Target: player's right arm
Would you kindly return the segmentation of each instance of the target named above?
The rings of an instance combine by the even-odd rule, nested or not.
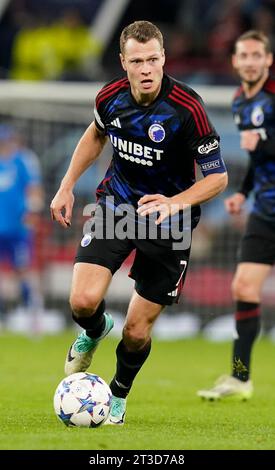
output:
[[[248,169],[248,170],[244,179],[238,192],[229,197],[225,199],[224,203],[226,209],[229,214],[236,215],[240,214],[243,205],[246,199],[254,186],[254,170],[251,162]]]
[[[225,205],[225,207],[228,213],[233,215],[236,214],[236,215],[240,213],[241,211],[241,209],[246,199],[244,195],[242,193],[236,192],[238,193],[235,193],[231,196],[225,199],[224,203]]]
[[[52,219],[58,222],[64,227],[66,228],[71,225],[72,212],[74,201],[73,189],[80,176],[84,173],[86,169],[92,165],[98,157],[102,151],[107,139],[106,135],[97,128],[94,121],[86,130],[75,148],[68,170],[63,178],[59,189],[52,201],[50,207]]]

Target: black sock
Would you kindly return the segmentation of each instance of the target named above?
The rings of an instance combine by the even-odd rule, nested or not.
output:
[[[148,343],[140,350],[136,352],[129,352],[126,348],[122,339],[120,342],[116,350],[117,360],[117,364],[116,373],[114,377],[111,382],[110,387],[113,394],[118,397],[122,398],[126,398],[132,386],[134,379],[149,355],[151,348],[151,338]]]
[[[252,351],[253,344],[259,333],[260,329],[260,309],[258,303],[254,303],[238,301],[237,304],[237,311],[235,316],[236,322],[236,329],[238,334],[238,338],[234,340],[233,351],[233,363],[232,367],[233,369],[232,376],[244,382],[249,380],[250,370],[251,351]]]
[[[104,314],[105,310],[105,302],[103,299],[96,311],[92,316],[86,317],[78,317],[73,314],[72,316],[74,321],[80,325],[80,326],[86,330],[86,335],[93,339],[99,337],[103,331],[105,327],[105,318],[103,314]]]

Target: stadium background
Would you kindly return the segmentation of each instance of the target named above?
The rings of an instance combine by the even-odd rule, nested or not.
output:
[[[264,29],[274,43],[275,1],[224,0],[220,1],[194,0],[190,2],[182,0],[135,1],[121,0],[46,0],[42,2],[31,0],[0,0],[0,121],[14,125],[24,137],[26,145],[36,152],[42,165],[43,182],[46,193],[46,204],[36,231],[34,275],[41,277],[45,301],[45,311],[41,313],[42,329],[53,331],[71,325],[68,298],[74,254],[84,223],[83,208],[94,200],[95,189],[107,167],[110,156],[110,148],[105,151],[103,156],[80,180],[75,190],[76,200],[72,228],[66,231],[51,222],[48,207],[66,169],[76,142],[93,117],[93,99],[103,83],[121,73],[118,55],[118,41],[121,28],[134,20],[143,19],[154,21],[162,30],[166,45],[167,62],[165,70],[195,88],[202,96],[214,124],[221,137],[223,155],[229,170],[229,185],[225,193],[213,201],[203,205],[201,221],[194,235],[191,263],[180,305],[168,308],[156,326],[155,334],[162,338],[186,337],[202,331],[211,339],[226,339],[231,337],[233,323],[230,284],[236,264],[237,247],[246,219],[246,213],[234,219],[226,215],[222,200],[236,189],[246,170],[247,155],[239,149],[239,138],[231,116],[230,103],[237,81],[230,65],[230,55],[235,38],[249,27]],[[117,332],[121,325],[132,290],[132,281],[127,278],[129,260],[115,276],[108,294],[108,307],[117,313]],[[17,301],[17,290],[10,268],[2,264],[1,290],[11,309],[6,326],[17,330],[24,329],[24,312],[14,311]],[[265,285],[263,299],[264,331],[273,334],[275,293],[273,272]],[[80,43],[73,49],[70,40],[60,52],[60,42],[55,43],[55,37],[59,41],[64,37]]]

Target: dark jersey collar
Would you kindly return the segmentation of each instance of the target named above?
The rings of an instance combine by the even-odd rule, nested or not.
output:
[[[173,84],[171,79],[168,75],[164,74],[163,76],[161,88],[159,93],[153,102],[146,106],[138,104],[132,95],[130,87],[129,86],[129,91],[128,91],[133,105],[141,109],[149,109],[155,106],[156,103],[166,98],[171,89]]]

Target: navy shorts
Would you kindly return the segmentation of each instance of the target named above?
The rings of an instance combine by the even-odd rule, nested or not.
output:
[[[247,262],[271,265],[275,264],[275,225],[274,225],[252,213],[249,217],[246,230],[242,239],[238,255],[238,262]]]
[[[170,305],[178,301],[184,282],[188,266],[190,253],[190,246],[185,249],[174,249],[174,240],[170,239],[140,239],[137,237],[121,239],[115,236],[111,239],[107,238],[102,239],[88,233],[86,233],[79,245],[75,261],[100,265],[109,269],[113,275],[120,267],[124,261],[133,250],[136,250],[133,264],[128,275],[135,280],[135,288],[138,294],[149,301],[162,305]]]

